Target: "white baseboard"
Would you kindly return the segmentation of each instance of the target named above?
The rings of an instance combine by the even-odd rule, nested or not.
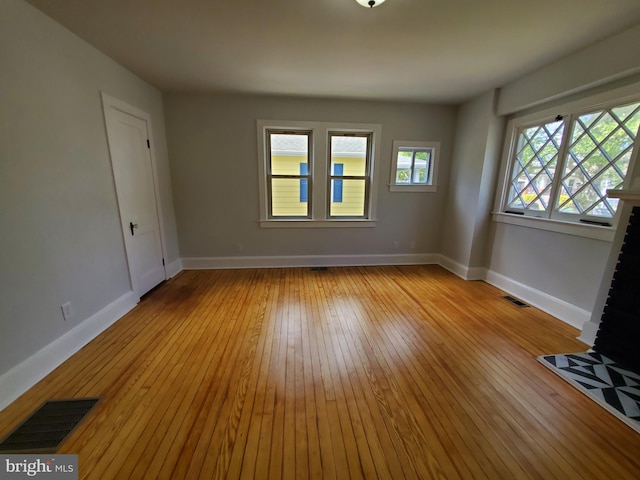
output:
[[[173,277],[179,273],[183,270],[182,261],[183,260],[179,258],[171,262],[167,263],[165,267],[165,271],[168,279]]]
[[[486,275],[485,281],[495,286],[535,307],[548,313],[578,329],[582,329],[583,325],[590,320],[591,312],[582,309],[560,299],[552,296],[493,271],[489,270]]]
[[[166,266],[167,276],[171,278],[184,269],[278,268],[293,267],[338,266],[414,265],[437,264],[466,280],[483,280],[579,329],[585,328],[578,340],[592,346],[598,326],[589,324],[591,313],[552,296],[492,271],[481,268],[470,268],[439,254],[383,254],[379,255],[333,255],[246,257],[206,257],[177,259]],[[139,300],[133,292],[128,292],[105,307],[0,377],[0,411],[7,406],[102,332],[135,307]]]
[[[440,254],[439,265],[465,280],[483,280],[486,278],[487,270],[486,268],[478,267],[468,267],[450,258]]]
[[[440,255],[436,254],[381,254],[379,255],[313,255],[291,256],[258,256],[236,257],[194,257],[182,259],[182,267],[187,270],[210,269],[274,268],[299,267],[334,266],[365,266],[388,265],[405,265],[438,264]]]
[[[590,313],[564,301],[499,274],[480,267],[468,267],[448,257],[438,254],[381,254],[379,255],[341,255],[271,256],[223,257],[194,257],[182,259],[182,267],[187,270],[210,269],[274,268],[328,266],[361,266],[437,264],[466,280],[483,280],[505,291],[579,329],[590,319]]]
[[[132,291],[114,301],[30,357],[7,372],[0,376],[0,411],[6,407],[93,339],[136,306],[139,300]]]

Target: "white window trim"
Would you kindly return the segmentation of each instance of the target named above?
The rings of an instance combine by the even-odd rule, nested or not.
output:
[[[439,162],[440,142],[406,141],[393,141],[392,160],[389,187],[389,192],[437,192],[438,166]],[[396,177],[398,154],[401,147],[412,148],[421,148],[433,150],[431,161],[431,182],[428,184],[400,184],[396,183]]]
[[[262,228],[320,228],[351,227],[375,227],[376,222],[377,173],[379,161],[382,126],[377,124],[330,122],[291,121],[257,119],[257,134],[260,214],[259,223]],[[273,129],[307,130],[311,132],[311,150],[309,154],[313,168],[310,179],[313,185],[310,218],[269,218],[269,202],[267,184],[267,167],[268,155],[265,137],[267,130]],[[369,207],[368,218],[343,218],[329,217],[327,197],[328,193],[327,182],[329,150],[329,132],[371,133],[371,181],[368,202]]]
[[[559,233],[612,242],[615,234],[615,229],[610,227],[563,221],[554,219],[542,218],[526,216],[501,212],[492,212],[493,220],[497,222]]]
[[[504,211],[509,189],[509,176],[512,168],[511,161],[511,153],[517,140],[518,129],[528,125],[533,125],[566,112],[577,114],[585,113],[591,110],[610,106],[611,102],[637,101],[639,99],[640,83],[635,83],[553,107],[511,118],[507,124],[501,162],[497,193],[494,205],[493,220],[497,222],[577,236],[607,241],[612,241],[619,220],[621,208],[617,210],[616,215],[610,219],[611,226],[602,226],[555,218],[551,218],[545,211],[538,217],[531,214],[525,215],[508,213]],[[623,190],[628,188],[640,172],[637,159],[640,148],[640,138],[639,136],[632,155],[628,172],[622,186]]]

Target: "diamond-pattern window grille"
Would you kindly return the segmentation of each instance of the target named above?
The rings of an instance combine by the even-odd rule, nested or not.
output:
[[[579,214],[610,218],[614,216],[618,205],[617,199],[607,199],[606,190],[620,188],[627,173],[640,122],[640,102],[581,115],[576,118],[571,132],[563,174],[560,184],[560,191],[556,201],[556,210],[562,213]]]
[[[511,208],[530,210],[548,210],[552,185],[557,164],[561,141],[563,136],[565,123],[561,120],[555,120],[548,123],[522,129],[519,134],[515,154],[515,159],[510,184],[507,206]]]

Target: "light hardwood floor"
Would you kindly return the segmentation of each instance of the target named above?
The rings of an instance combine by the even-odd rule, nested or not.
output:
[[[574,338],[580,332],[533,308],[517,308],[500,297],[505,293],[483,282],[465,282],[437,266],[331,268],[327,271],[296,269],[185,271],[150,293],[136,308],[0,413],[0,438],[47,398],[98,396],[103,400],[57,453],[78,453],[82,479],[346,478],[429,479],[640,479],[640,436],[537,362],[537,355],[583,351],[587,348]]]

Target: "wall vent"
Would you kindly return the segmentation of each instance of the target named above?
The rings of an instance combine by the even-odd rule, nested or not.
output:
[[[98,402],[98,398],[83,398],[79,399],[59,400],[48,400],[35,411],[0,443],[0,453],[54,453],[61,444],[80,423]]]
[[[529,305],[511,296],[510,296],[506,295],[508,296],[503,296],[504,299],[512,303],[520,308],[530,307],[529,306]]]

